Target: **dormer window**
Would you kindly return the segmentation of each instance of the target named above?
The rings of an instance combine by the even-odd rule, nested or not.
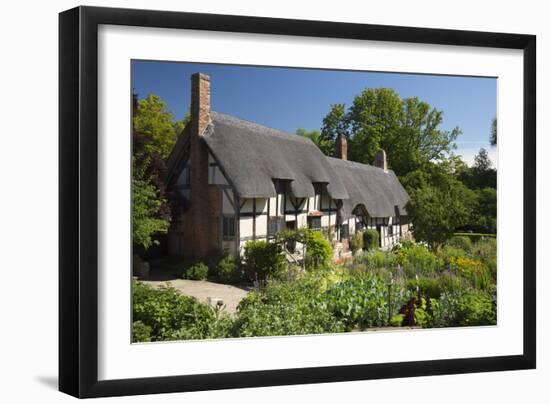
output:
[[[274,186],[277,194],[284,194],[285,192],[285,184],[284,180],[277,179],[273,179]]]
[[[323,184],[321,183],[313,183],[314,191],[315,191],[315,195],[320,195],[322,194]]]

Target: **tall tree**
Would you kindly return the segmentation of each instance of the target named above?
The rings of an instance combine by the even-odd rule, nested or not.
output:
[[[161,179],[161,174],[165,167],[165,160],[174,145],[178,133],[182,131],[188,118],[181,121],[175,121],[173,115],[168,111],[164,102],[157,95],[150,95],[143,99],[138,101],[134,94],[133,113],[132,154],[132,210],[133,242],[146,250],[156,243],[155,236],[167,232],[171,215],[171,210],[167,200],[165,186]]]
[[[497,144],[497,119],[495,116],[492,120],[491,125],[491,129],[490,142],[492,146],[496,146]]]
[[[189,119],[189,114],[181,121],[176,121],[172,113],[168,110],[166,105],[158,95],[150,94],[147,97],[138,101],[137,109],[138,113],[134,115],[133,122],[134,128],[138,133],[147,138],[147,141],[144,146],[146,152],[158,154],[162,158],[166,158],[170,152],[177,138],[177,134],[179,134]]]
[[[450,238],[457,229],[465,225],[470,221],[476,201],[476,194],[457,179],[438,170],[436,164],[433,170],[437,173],[424,173],[424,177],[417,187],[409,189],[410,199],[406,207],[407,213],[413,224],[413,233],[416,239],[425,241],[435,248]]]
[[[331,150],[333,146],[330,142],[322,138],[321,133],[319,130],[308,131],[303,128],[299,128],[296,130],[296,134],[310,139],[320,148],[323,153],[328,154],[327,151]]]
[[[330,110],[327,115],[324,117],[319,140],[319,145],[324,154],[331,156],[335,156],[335,141],[339,134],[348,134],[348,123],[344,104],[332,104]]]
[[[474,168],[479,172],[487,171],[491,168],[492,164],[487,151],[485,148],[481,148],[478,153],[474,158]]]
[[[399,177],[421,168],[431,161],[443,159],[456,147],[454,142],[461,132],[457,127],[450,132],[439,129],[443,119],[443,113],[415,97],[402,99],[394,90],[385,88],[368,88],[355,97],[352,105],[346,113],[344,104],[335,104],[324,119],[321,137],[333,144],[338,133],[347,133],[350,140],[349,153],[350,160],[371,164],[377,151],[382,148],[387,152],[389,165]]]

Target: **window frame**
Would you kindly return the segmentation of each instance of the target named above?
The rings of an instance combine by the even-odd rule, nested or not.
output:
[[[236,236],[236,219],[235,215],[223,215],[222,220],[222,236],[224,240],[233,240]],[[227,232],[225,231],[228,230]]]

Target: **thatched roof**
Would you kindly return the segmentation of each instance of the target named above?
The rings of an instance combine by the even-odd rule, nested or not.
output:
[[[335,158],[326,157],[331,166],[335,169],[339,178],[343,181],[350,198],[343,200],[343,213],[344,217],[349,216],[354,209],[359,205],[363,205],[368,213],[372,217],[390,217],[396,214],[395,207],[399,208],[399,214],[404,215],[406,214],[405,206],[409,199],[409,197],[407,193],[392,170],[385,171],[380,168],[351,161],[343,160]]]
[[[313,183],[328,183],[330,196],[335,199],[344,199],[348,197],[347,191],[331,166],[326,161],[325,157],[316,145],[308,138],[290,134],[220,113],[211,112],[211,123],[207,129],[204,138],[212,153],[227,175],[229,180],[241,197],[252,198],[270,197],[277,196],[272,179],[290,180],[291,193],[296,197],[311,197],[315,195]]]
[[[387,171],[368,165],[334,158],[326,157],[310,139],[300,136],[287,133],[221,113],[211,112],[211,122],[206,129],[203,138],[217,161],[240,197],[247,198],[263,198],[276,196],[273,179],[290,180],[290,188],[293,195],[299,198],[315,196],[313,183],[325,183],[329,194],[332,198],[342,200],[343,205],[342,214],[346,219],[357,206],[362,204],[371,217],[385,217],[394,216],[396,205],[401,214],[406,214],[404,207],[409,197],[392,170]],[[168,160],[168,178],[176,175],[179,160],[184,156],[188,136],[185,132],[178,141]]]

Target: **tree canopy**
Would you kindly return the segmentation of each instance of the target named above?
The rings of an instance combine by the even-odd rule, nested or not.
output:
[[[416,97],[402,98],[394,90],[386,88],[367,88],[354,98],[352,105],[348,108],[343,104],[333,104],[325,117],[317,143],[326,155],[334,155],[335,141],[339,133],[348,136],[348,156],[350,160],[372,164],[377,150],[384,149],[388,157],[388,165],[397,175],[411,197],[406,210],[412,222],[415,237],[436,246],[443,242],[459,229],[492,232],[496,232],[496,172],[485,149],[481,149],[476,157],[474,166],[470,167],[458,156],[453,153],[456,148],[455,141],[462,131],[457,127],[449,131],[441,129],[444,113]],[[491,124],[491,142],[496,145],[496,117]]]
[[[368,88],[357,95],[347,113],[344,104],[334,104],[323,120],[320,138],[327,142],[326,152],[330,155],[334,155],[334,143],[338,133],[345,133],[349,139],[349,159],[371,165],[378,149],[384,149],[388,156],[388,166],[400,176],[425,166],[428,162],[445,158],[456,146],[454,142],[461,132],[458,128],[448,131],[440,129],[443,118],[443,112],[433,108],[427,103],[415,97],[402,99],[394,90],[386,88]]]
[[[133,240],[135,244],[142,247],[146,250],[157,243],[155,237],[168,231],[171,215],[171,210],[167,199],[165,187],[161,179],[161,174],[165,167],[164,161],[169,154],[179,134],[189,119],[188,115],[183,121],[175,121],[172,113],[166,109],[166,105],[159,96],[151,94],[140,100],[134,94],[133,113],[133,128],[132,185],[132,222]]]

